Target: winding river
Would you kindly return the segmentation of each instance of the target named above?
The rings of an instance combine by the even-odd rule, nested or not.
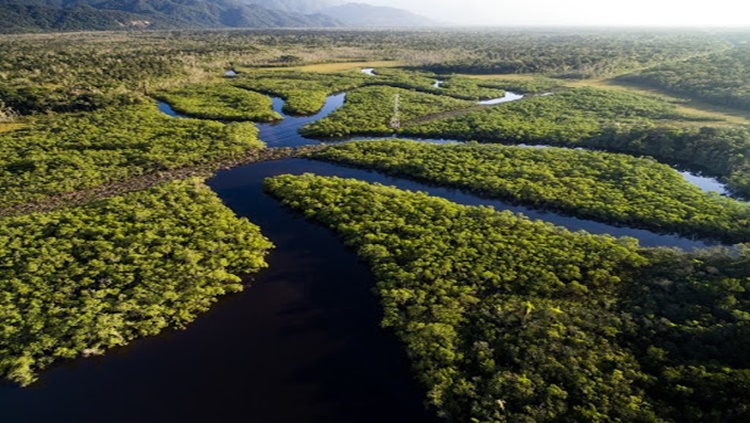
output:
[[[379,329],[380,308],[371,290],[375,282],[369,270],[326,229],[305,221],[262,192],[262,179],[278,174],[307,172],[353,178],[427,192],[463,204],[483,204],[522,213],[576,230],[637,237],[644,246],[662,245],[689,248],[705,246],[703,242],[648,231],[608,225],[483,199],[461,191],[427,185],[374,172],[301,159],[291,159],[253,164],[221,172],[208,181],[228,207],[257,224],[276,246],[268,258],[270,268],[260,273],[245,293],[224,298],[182,332],[175,330],[134,342],[129,346],[111,350],[101,357],[67,361],[42,373],[41,381],[25,389],[7,383],[0,386],[0,422],[35,422],[68,421],[82,422],[249,421],[263,423],[433,422],[434,416],[423,408],[424,391],[411,379],[408,361],[396,337]],[[323,117],[342,105],[346,94],[331,96],[322,111],[311,117],[286,116],[282,122],[259,125],[260,136],[270,147],[299,146],[318,142],[301,137],[296,129],[309,122]],[[281,113],[283,102],[274,98],[274,110]],[[162,112],[176,114],[168,105],[159,104]]]

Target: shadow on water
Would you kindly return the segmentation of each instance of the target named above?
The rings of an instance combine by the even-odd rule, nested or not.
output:
[[[608,234],[618,237],[626,236],[637,238],[642,246],[650,247],[661,246],[682,248],[688,250],[718,244],[685,238],[678,235],[656,233],[648,230],[617,226],[546,211],[538,210],[499,200],[481,198],[474,194],[457,189],[443,187],[390,176],[374,171],[345,167],[333,164],[302,159],[288,159],[270,164],[262,163],[238,169],[252,169],[268,177],[276,175],[282,169],[284,173],[294,174],[311,173],[322,176],[334,176],[357,179],[362,181],[393,186],[404,190],[419,191],[449,200],[458,204],[477,206],[491,206],[497,210],[507,210],[525,215],[531,219],[539,219],[575,231],[583,230],[595,234]],[[216,178],[222,181],[234,178],[241,184],[245,174],[234,174],[232,169],[218,174]],[[238,213],[221,192],[217,191],[228,206]],[[274,172],[267,172],[268,168],[273,168]]]
[[[0,387],[0,422],[74,421],[79,422],[250,421],[257,422],[432,422],[422,403],[426,393],[415,385],[403,350],[395,337],[380,328],[381,310],[371,291],[375,281],[366,266],[327,229],[305,222],[260,191],[263,177],[287,172],[290,163],[281,161],[264,163],[219,173],[209,184],[237,214],[250,217],[277,246],[269,258],[270,268],[262,272],[245,293],[226,297],[184,331],[169,331],[163,335],[136,341],[130,347],[113,349],[103,357],[70,361],[43,373],[43,381],[25,389],[7,385]]]

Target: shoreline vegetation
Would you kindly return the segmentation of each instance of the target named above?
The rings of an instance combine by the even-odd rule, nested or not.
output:
[[[272,122],[282,119],[281,115],[271,110],[271,99],[264,95],[252,91],[244,90],[226,85],[216,84],[214,85],[199,85],[164,91],[155,94],[156,98],[169,104],[177,112],[190,117],[212,120],[233,121]]]
[[[242,290],[241,277],[260,271],[272,246],[259,227],[233,213],[201,180],[218,170],[270,160],[302,157],[360,166],[600,220],[735,242],[748,242],[748,204],[699,191],[662,163],[681,164],[719,178],[735,196],[750,198],[750,120],[687,112],[685,100],[628,89],[627,84],[649,86],[733,108],[750,102],[749,34],[657,31],[604,32],[496,31],[182,31],[0,36],[0,318],[0,376],[26,387],[42,370],[58,360],[93,355],[168,328],[183,328],[223,295]],[[461,206],[422,194],[337,178],[286,175],[265,179],[266,191],[310,220],[329,227],[373,269],[384,313],[383,325],[401,338],[430,402],[446,420],[485,423],[520,421],[628,421],[661,422],[742,421],[749,420],[750,252],[746,244],[687,252],[663,248],[640,248],[633,239],[577,233],[490,208]],[[319,139],[361,135],[395,135],[480,142],[446,147],[390,140],[266,149],[255,123],[279,120],[268,94],[284,98],[283,113],[307,117],[321,111],[328,95],[347,91],[345,105],[299,131]],[[510,91],[527,95],[521,101],[477,108],[477,102]],[[159,112],[152,98],[164,99],[177,111],[200,118],[174,119]],[[544,151],[498,144],[552,145]],[[624,82],[621,89],[600,89],[607,82]],[[228,68],[239,75],[221,78]],[[359,67],[376,67],[370,76]]]
[[[87,113],[79,112],[60,116],[50,115],[35,118],[33,124],[14,131],[0,134],[0,183],[4,188],[0,193],[0,201],[5,207],[42,199],[46,197],[87,189],[100,185],[155,172],[190,166],[198,166],[242,155],[251,150],[263,148],[264,143],[257,139],[257,128],[250,122],[237,122],[224,125],[215,121],[192,119],[174,119],[158,111],[154,102],[114,108],[108,107]]]
[[[652,422],[718,420],[740,421],[750,415],[746,379],[748,358],[744,351],[746,326],[749,250],[742,246],[734,256],[719,248],[690,253],[660,248],[640,248],[635,240],[568,231],[544,222],[484,207],[461,206],[440,198],[356,180],[307,174],[299,176],[285,175],[265,179],[264,188],[285,205],[311,221],[330,228],[370,266],[377,279],[377,291],[384,309],[383,326],[393,329],[404,344],[419,380],[429,389],[428,400],[445,420],[482,422],[615,420]]]
[[[33,212],[21,216],[0,218],[0,293],[0,375],[24,386],[36,381],[38,371],[60,359],[101,354],[109,348],[125,345],[133,339],[156,334],[167,328],[183,328],[216,301],[216,297],[243,290],[243,284],[238,274],[251,275],[266,267],[265,256],[272,245],[248,219],[236,217],[198,177],[166,182],[148,189],[47,212]]]
[[[296,148],[266,148],[249,151],[243,155],[200,166],[186,167],[146,174],[121,181],[107,183],[83,190],[60,194],[34,201],[11,206],[0,207],[0,218],[22,215],[29,213],[51,211],[60,208],[85,204],[89,202],[106,198],[110,196],[121,195],[147,189],[162,183],[194,177],[208,178],[217,171],[265,161],[280,160],[303,156],[315,150],[326,147],[322,146],[308,146]]]
[[[668,166],[653,161],[620,154],[553,148],[529,148],[487,144],[465,145],[435,145],[403,140],[389,140],[375,143],[366,141],[335,145],[305,154],[309,158],[373,170],[435,184],[463,189],[485,197],[511,201],[545,210],[555,210],[586,219],[710,239],[716,239],[731,243],[750,242],[750,205],[714,194],[703,193]]]

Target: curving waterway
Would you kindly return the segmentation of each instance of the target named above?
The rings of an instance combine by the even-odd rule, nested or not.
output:
[[[426,192],[461,204],[490,205],[545,220],[575,230],[635,237],[645,246],[702,247],[705,243],[676,236],[604,224],[484,199],[458,190],[431,186],[374,172],[301,159],[289,159],[244,166],[220,172],[207,182],[233,211],[259,225],[276,246],[268,258],[270,268],[260,273],[244,293],[224,298],[183,331],[169,331],[159,336],[142,339],[129,346],[111,350],[103,357],[67,361],[42,373],[41,381],[26,389],[9,384],[0,385],[0,422],[34,422],[67,421],[83,422],[248,421],[261,423],[414,422],[431,422],[435,419],[423,405],[424,391],[411,379],[408,361],[397,339],[379,328],[381,310],[371,290],[375,283],[369,269],[330,232],[299,217],[262,192],[262,179],[279,174],[311,172],[320,175],[336,175]],[[323,117],[342,105],[346,94],[332,96],[318,115],[307,117],[286,116],[281,122],[259,125],[260,137],[271,147],[300,146],[319,142],[301,137],[296,130],[309,122]],[[281,113],[283,102],[274,98],[274,110]],[[166,104],[159,105],[166,114],[177,115]]]

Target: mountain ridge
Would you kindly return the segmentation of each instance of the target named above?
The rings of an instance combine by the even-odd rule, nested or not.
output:
[[[433,21],[403,9],[359,3],[348,3],[344,0],[0,0],[0,33],[61,31],[113,30],[166,29],[286,28],[343,27],[419,27],[435,25]]]
[[[206,0],[0,0],[0,33],[55,31],[145,29],[210,29],[235,28],[315,27],[343,27],[343,23],[327,15],[317,14],[306,14],[269,9],[258,5],[240,3],[229,0],[210,1]]]
[[[434,21],[403,9],[385,6],[376,6],[363,3],[348,3],[340,5],[328,7],[321,10],[320,13],[330,16],[352,26],[367,27],[419,27],[435,25]]]

